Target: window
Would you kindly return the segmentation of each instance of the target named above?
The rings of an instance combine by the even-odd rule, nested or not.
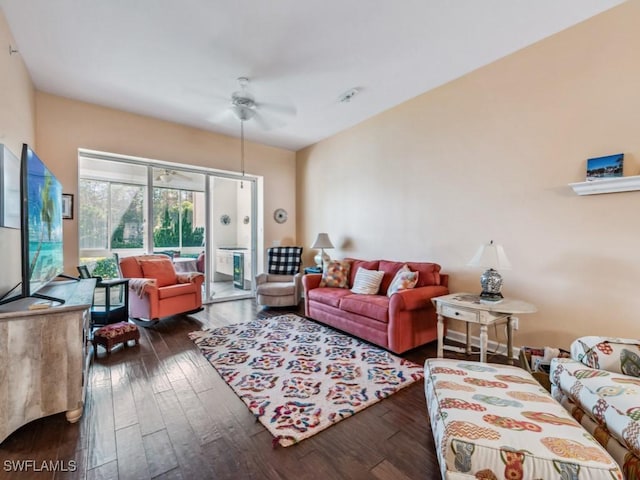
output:
[[[79,182],[80,199],[79,203],[80,213],[79,220],[80,250],[106,250],[135,248],[141,250],[144,246],[144,224],[143,209],[144,187],[105,181],[90,180],[81,178]]]
[[[153,191],[153,209],[154,215],[153,226],[153,239],[155,248],[167,248],[183,250],[190,250],[185,247],[202,247],[204,243],[204,215],[195,215],[197,209],[202,208],[204,201],[204,193],[193,191],[168,188],[155,187]],[[198,221],[198,217],[202,218]]]

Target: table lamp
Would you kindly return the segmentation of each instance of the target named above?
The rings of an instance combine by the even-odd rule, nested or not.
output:
[[[504,297],[500,293],[503,281],[501,276],[496,269],[504,270],[512,267],[505,253],[504,249],[501,245],[495,244],[492,239],[489,244],[485,244],[480,247],[473,258],[468,263],[469,266],[477,266],[487,268],[480,278],[482,289],[480,296],[480,300],[496,302],[499,301]]]
[[[327,233],[319,233],[315,241],[311,247],[315,249],[320,249],[320,252],[313,258],[318,268],[323,268],[324,263],[330,262],[330,256],[323,250],[334,248],[333,244],[331,242]]]

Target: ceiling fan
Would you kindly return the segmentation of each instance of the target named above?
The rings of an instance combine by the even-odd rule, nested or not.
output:
[[[293,105],[270,102],[257,101],[255,97],[249,90],[249,79],[246,77],[240,77],[237,79],[240,86],[240,90],[233,92],[230,99],[231,100],[229,108],[238,119],[243,122],[253,119],[257,125],[266,130],[269,130],[286,125],[285,117],[296,116],[297,110]]]
[[[174,178],[190,179],[188,176],[178,171],[170,169],[159,169],[157,175],[155,175],[154,180],[157,181],[167,183],[171,182]]]

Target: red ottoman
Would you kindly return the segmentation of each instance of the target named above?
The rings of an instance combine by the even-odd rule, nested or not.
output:
[[[126,347],[131,339],[135,341],[135,345],[139,344],[140,333],[136,325],[126,322],[120,322],[113,324],[107,325],[100,328],[94,332],[93,340],[94,348],[94,355],[97,356],[97,345],[102,345],[106,350],[108,355],[110,354],[111,348],[120,343],[124,343]]]

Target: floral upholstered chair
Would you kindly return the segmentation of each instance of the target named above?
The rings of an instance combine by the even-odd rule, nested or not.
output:
[[[626,478],[640,478],[640,339],[591,336],[577,338],[571,345],[571,359],[552,359],[550,376],[553,396],[602,444],[621,467]]]
[[[301,298],[302,287],[301,282],[302,275],[300,271],[301,267],[301,257],[303,248],[295,246],[287,247],[272,247],[267,250],[268,264],[267,273],[263,273],[256,276],[256,300],[258,305],[279,307],[280,306],[297,306]]]

